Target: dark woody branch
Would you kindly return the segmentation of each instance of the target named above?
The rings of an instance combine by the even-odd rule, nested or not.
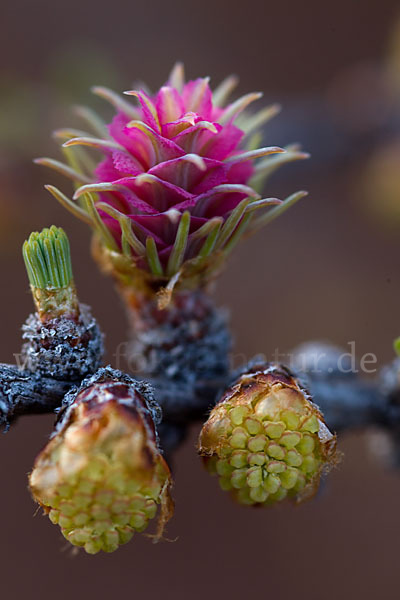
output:
[[[395,384],[399,365],[397,361],[385,368],[378,379],[371,381],[366,381],[352,374],[342,374],[320,371],[316,373],[303,374],[303,380],[316,404],[320,407],[330,427],[337,431],[362,428],[375,425],[395,430],[400,425],[400,387]],[[64,380],[59,380],[19,369],[14,365],[1,364],[0,369],[0,424],[8,426],[19,416],[33,414],[53,412],[61,403],[63,396],[76,383]],[[188,425],[205,417],[229,381],[217,380],[214,389],[209,381],[206,388],[174,385],[167,379],[159,378],[151,382],[155,388],[155,396],[163,411],[165,424],[184,429]]]
[[[44,376],[20,369],[14,365],[0,364],[0,426],[4,426],[6,430],[19,416],[31,414],[49,413],[53,412],[60,404],[65,394],[71,387],[71,383],[68,381],[57,380],[53,378]]]

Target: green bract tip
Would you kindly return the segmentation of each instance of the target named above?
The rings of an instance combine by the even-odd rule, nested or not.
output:
[[[33,232],[23,244],[23,255],[30,283],[33,287],[41,289],[57,288],[61,288],[69,286],[73,279],[69,240],[64,230],[53,225],[49,228],[45,228],[40,232]]]
[[[394,349],[397,355],[400,356],[400,337],[399,337],[395,339],[393,343]]]

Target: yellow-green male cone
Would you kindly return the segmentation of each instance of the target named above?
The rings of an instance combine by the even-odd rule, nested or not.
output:
[[[127,381],[115,380],[119,372],[101,368],[102,376],[94,376],[84,383],[73,401],[66,410],[60,427],[36,460],[29,481],[33,497],[42,506],[52,522],[59,525],[64,536],[71,544],[84,547],[86,552],[94,554],[101,550],[111,552],[130,540],[135,532],[140,532],[146,529],[150,520],[156,516],[157,504],[161,505],[157,534],[157,538],[161,536],[165,524],[172,514],[174,508],[170,497],[171,475],[169,469],[157,446],[155,428],[151,411],[140,391]]]
[[[328,429],[319,410],[311,401],[307,393],[287,369],[278,365],[262,364],[253,367],[239,378],[226,392],[221,400],[213,409],[201,432],[199,440],[199,451],[211,473],[218,475],[221,488],[231,492],[235,499],[243,504],[258,505],[274,504],[288,497],[298,502],[310,497],[317,490],[321,474],[335,461],[336,437]]]

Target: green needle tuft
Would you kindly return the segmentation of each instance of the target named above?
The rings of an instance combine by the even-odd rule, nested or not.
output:
[[[53,289],[69,287],[73,279],[69,242],[67,236],[62,228],[58,228],[54,225],[49,228],[44,228],[40,233],[36,232],[31,233],[30,237],[23,243],[23,255],[30,283],[33,287],[41,289]]]
[[[399,337],[395,339],[393,343],[394,349],[397,355],[400,356],[400,337]]]

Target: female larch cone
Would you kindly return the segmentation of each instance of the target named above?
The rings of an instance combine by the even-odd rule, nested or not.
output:
[[[246,230],[258,229],[304,193],[299,193],[289,198],[286,204],[275,198],[263,198],[258,191],[268,176],[282,164],[308,156],[292,146],[285,149],[274,146],[258,147],[261,135],[259,129],[280,110],[275,104],[252,115],[247,113],[248,106],[262,95],[258,93],[250,93],[231,103],[226,102],[237,81],[232,76],[212,92],[207,77],[185,82],[182,64],[177,64],[166,83],[155,95],[142,89],[125,92],[136,100],[134,104],[108,89],[97,87],[93,88],[94,93],[111,102],[117,112],[111,123],[107,125],[89,109],[78,109],[79,116],[84,118],[92,132],[70,129],[57,130],[56,136],[61,142],[69,165],[47,158],[37,159],[38,163],[54,168],[74,181],[76,189],[72,200],[51,185],[46,187],[62,204],[95,230],[95,254],[103,268],[111,272],[123,286],[151,294],[160,289],[193,289],[205,284],[220,268],[226,257]],[[93,164],[92,150],[102,153],[106,158]],[[273,210],[264,215],[259,212],[272,206]]]
[[[269,364],[256,364],[243,374],[227,391],[221,400],[212,410],[202,429],[199,440],[199,451],[211,473],[218,475],[221,488],[230,491],[236,500],[243,504],[258,505],[270,505],[288,497],[298,502],[312,496],[318,487],[321,474],[335,462],[336,448],[336,436],[329,431],[320,412],[306,392],[288,369],[279,365]]]
[[[171,473],[158,447],[155,423],[159,421],[160,411],[153,399],[150,385],[136,381],[118,371],[105,367],[83,382],[78,391],[67,394],[56,429],[50,441],[36,459],[29,481],[33,497],[44,509],[53,523],[58,524],[65,538],[75,546],[83,546],[87,553],[111,552],[130,540],[135,532],[143,532],[157,513],[157,505],[161,505],[156,538],[161,536],[165,524],[172,515],[173,507],[170,495]]]

